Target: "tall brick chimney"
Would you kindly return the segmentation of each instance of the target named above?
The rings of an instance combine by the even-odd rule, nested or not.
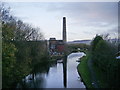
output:
[[[66,37],[66,17],[63,17],[63,42],[66,43],[67,42]]]

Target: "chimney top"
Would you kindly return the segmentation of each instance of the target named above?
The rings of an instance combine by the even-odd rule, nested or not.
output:
[[[66,17],[63,17],[64,20]]]

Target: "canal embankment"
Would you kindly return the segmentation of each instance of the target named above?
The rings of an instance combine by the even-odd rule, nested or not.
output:
[[[81,78],[81,82],[82,80],[83,82],[87,89],[88,88],[93,88],[91,77],[91,76],[87,62],[88,62],[90,56],[89,53],[86,53],[86,56],[85,56],[81,58],[80,59],[80,63],[77,67],[78,72]]]
[[[108,85],[106,78],[105,79],[106,76],[105,71],[104,73],[101,69],[94,65],[91,59],[90,52],[84,52],[86,53],[86,57],[85,55],[84,57],[80,58],[80,62],[77,67],[78,72],[81,78],[81,80],[84,84],[86,87],[86,89],[91,88],[109,88]]]

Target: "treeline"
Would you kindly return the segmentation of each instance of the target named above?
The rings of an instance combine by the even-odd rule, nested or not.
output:
[[[112,88],[116,88],[117,86],[117,89],[120,85],[120,76],[119,78],[120,74],[120,60],[118,60],[116,59],[117,55],[116,54],[118,51],[118,43],[113,43],[108,40],[103,39],[103,37],[101,36],[96,36],[92,42],[91,45],[91,52],[93,64],[101,70],[103,75],[106,80],[107,85],[106,87]]]
[[[84,53],[85,50],[90,48],[90,45],[85,44],[81,43],[82,44],[67,44],[68,50],[70,53],[73,52],[77,52],[79,48],[81,52],[82,50]]]
[[[36,64],[40,62],[47,61],[47,52],[46,41],[45,41],[42,33],[37,31],[39,31],[39,28],[33,28],[31,25],[24,23],[23,22],[12,15],[11,16],[9,8],[6,8],[2,3],[0,6],[0,14],[2,18],[2,54],[2,88],[15,88],[18,82],[22,80],[25,76],[32,72],[33,68]]]

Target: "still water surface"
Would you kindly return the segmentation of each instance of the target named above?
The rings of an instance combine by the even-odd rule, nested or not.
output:
[[[33,74],[28,75],[24,80],[24,85],[25,85],[29,88],[85,88],[85,86],[81,80],[79,75],[77,71],[77,66],[79,63],[75,61],[77,60],[85,55],[83,52],[79,52],[75,53],[71,53],[69,56],[68,54],[66,66],[67,67],[65,72],[64,71],[63,67],[63,63],[61,63],[57,62],[53,64],[48,68],[50,69],[46,68],[47,69],[49,69],[45,71],[47,71],[47,73],[42,71],[43,72],[38,72],[34,74],[34,78],[33,75]],[[18,86],[19,87],[21,87],[20,83]],[[40,65],[39,68],[41,68]],[[65,73],[66,72],[66,75]]]

